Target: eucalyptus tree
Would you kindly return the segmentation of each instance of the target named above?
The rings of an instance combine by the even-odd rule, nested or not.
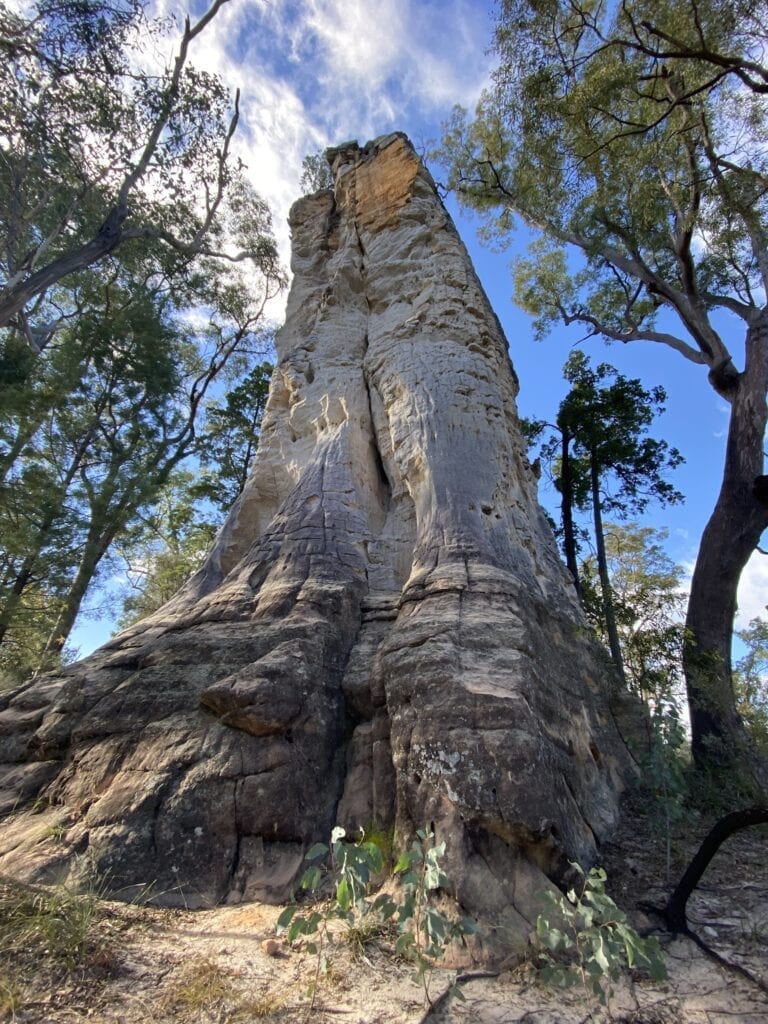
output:
[[[0,4],[0,327],[13,327],[35,353],[47,347],[58,328],[80,312],[73,300],[73,284],[84,270],[101,263],[112,253],[143,262],[145,275],[183,275],[196,257],[205,256],[232,263],[252,262],[261,273],[278,276],[274,241],[247,212],[251,202],[263,213],[263,202],[249,193],[243,167],[230,152],[239,117],[237,94],[232,102],[222,79],[189,64],[190,48],[228,0],[216,0],[195,24],[187,18],[172,60],[160,56],[173,26],[170,20],[149,19],[144,0],[37,0],[26,14]],[[53,293],[62,281],[69,285],[64,292]]]
[[[137,516],[117,545],[117,551],[125,567],[126,586],[122,595],[118,624],[123,629],[158,609],[169,600],[201,564],[220,524],[220,517],[200,503],[196,490],[197,475],[190,470],[178,468],[171,473],[152,506]]]
[[[316,191],[333,188],[333,179],[331,170],[322,150],[305,156],[302,161],[302,172],[300,183],[302,194],[310,194]]]
[[[482,96],[473,119],[458,110],[447,128],[441,158],[451,166],[449,181],[464,202],[488,213],[494,232],[506,234],[518,216],[541,233],[530,257],[517,264],[517,298],[534,316],[539,334],[556,322],[583,324],[588,333],[619,342],[666,346],[706,373],[713,390],[731,406],[722,488],[701,540],[688,606],[685,663],[695,757],[700,764],[750,769],[750,752],[734,704],[730,651],[739,577],[768,523],[768,489],[763,456],[768,380],[768,197],[768,173],[765,47],[768,6],[764,0],[622,0],[614,5],[584,0],[500,0],[495,38],[498,62],[492,87]]]
[[[122,272],[109,276],[91,270],[93,291],[101,290],[101,302],[59,331],[56,343],[37,358],[42,362],[33,382],[23,382],[37,411],[34,430],[28,437],[25,418],[17,413],[18,395],[0,417],[0,449],[15,453],[9,462],[2,492],[27,503],[23,530],[3,530],[4,573],[0,594],[0,645],[12,641],[32,592],[46,586],[54,613],[39,655],[44,661],[62,651],[85,596],[105,555],[142,509],[150,507],[175,468],[198,451],[201,421],[212,390],[233,360],[264,349],[270,339],[263,322],[263,310],[271,291],[245,292],[211,266],[195,294],[208,297],[206,318],[198,308],[186,313],[177,308],[178,293],[146,288]],[[0,517],[16,516],[13,503],[0,502]],[[49,572],[54,557],[59,570],[53,581]],[[19,431],[26,437],[20,448],[16,441]],[[28,480],[40,481],[36,489],[27,485]]]
[[[673,698],[682,684],[682,654],[685,605],[684,570],[669,557],[664,547],[669,532],[633,522],[622,523],[606,522],[604,545],[618,634],[627,681],[631,689],[650,705]],[[607,643],[596,556],[590,555],[582,561],[581,570],[585,606],[592,625]]]
[[[768,754],[768,620],[758,617],[751,620],[746,628],[738,631],[737,635],[746,651],[738,660],[735,667],[735,682],[739,708],[750,734],[761,750]]]
[[[200,471],[192,490],[196,500],[205,499],[213,505],[221,516],[229,512],[245,486],[258,446],[261,422],[266,406],[273,367],[268,361],[256,363],[228,389],[221,400],[207,402],[199,449]]]

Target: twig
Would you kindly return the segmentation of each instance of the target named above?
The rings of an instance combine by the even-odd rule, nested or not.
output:
[[[447,987],[440,996],[431,1003],[419,1020],[418,1024],[425,1024],[430,1019],[431,1015],[447,1002],[456,986],[465,984],[471,981],[478,980],[495,978],[499,976],[500,971],[476,971],[472,972],[467,972],[457,975],[452,984]]]

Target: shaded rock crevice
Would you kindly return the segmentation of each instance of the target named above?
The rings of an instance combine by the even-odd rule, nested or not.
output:
[[[448,844],[448,869],[458,900],[498,937],[530,927],[535,892],[561,877],[570,859],[589,865],[614,824],[628,759],[609,712],[609,688],[537,497],[516,417],[517,383],[503,333],[430,177],[405,136],[395,133],[361,147],[351,142],[329,152],[336,188],[303,198],[291,210],[294,276],[255,467],[202,568],[164,608],[58,676],[42,678],[0,702],[0,802],[11,815],[0,838],[0,870],[39,880],[88,869],[124,892],[152,882],[159,901],[194,906],[224,900],[285,899],[299,872],[307,845],[328,838],[331,827],[394,826],[401,843],[428,822]],[[66,812],[67,831],[55,850],[40,839],[40,819]]]

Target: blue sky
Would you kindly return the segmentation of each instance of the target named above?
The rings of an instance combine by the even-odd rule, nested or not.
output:
[[[241,123],[237,142],[255,186],[272,206],[276,232],[285,264],[289,255],[287,211],[300,192],[301,161],[306,154],[351,138],[363,141],[393,130],[405,131],[420,151],[439,138],[441,125],[456,102],[472,108],[491,71],[492,3],[472,0],[231,0],[191,48],[192,63],[220,73],[232,87],[241,89]],[[651,510],[644,522],[669,528],[668,552],[676,561],[690,566],[695,557],[698,539],[718,492],[728,415],[726,405],[707,384],[706,369],[657,344],[638,342],[608,346],[594,339],[584,343],[595,361],[607,360],[625,374],[640,377],[647,386],[662,384],[668,392],[667,412],[657,421],[654,432],[679,448],[687,463],[674,474],[673,482],[686,496],[685,504],[665,510]],[[581,342],[584,330],[559,328],[543,344],[534,342],[529,318],[513,306],[509,262],[530,236],[522,229],[510,251],[499,254],[482,247],[476,238],[477,220],[461,213],[449,198],[448,205],[509,340],[511,357],[521,382],[519,405],[521,415],[551,420],[566,389],[560,371],[572,347]],[[740,595],[740,625],[764,610],[768,585],[768,558],[755,557],[745,574]],[[84,621],[73,638],[84,654],[110,634],[109,622]],[[722,328],[739,360],[741,328],[735,320],[723,322]],[[187,8],[161,1],[157,11],[183,17]],[[542,502],[555,512],[556,497],[542,488]],[[278,321],[282,311],[278,304],[271,312]],[[203,11],[203,4],[192,7],[193,17]],[[440,168],[431,168],[439,180]]]

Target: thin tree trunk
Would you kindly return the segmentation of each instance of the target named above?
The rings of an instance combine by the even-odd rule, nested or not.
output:
[[[17,574],[0,611],[0,646],[4,641],[6,635],[21,601],[21,598],[31,579],[35,563],[39,555],[41,549],[38,544],[35,551],[27,555]]]
[[[76,575],[61,607],[42,654],[42,661],[51,653],[61,653],[73,628],[83,600],[99,565],[119,528],[117,524],[99,536],[95,536],[87,540],[82,554]]]
[[[60,513],[71,484],[86,454],[92,439],[94,426],[92,425],[76,450],[65,476],[58,488],[59,499],[56,504],[49,502],[47,511],[38,527],[33,545],[27,553],[0,609],[0,646],[3,643],[21,602],[22,597],[33,576],[34,568],[42,552],[52,535],[56,520]]]
[[[754,825],[768,822],[768,807],[758,806],[731,813],[717,821],[703,841],[673,893],[669,899],[664,912],[668,927],[674,932],[687,931],[688,926],[686,910],[688,900],[712,859],[724,841],[735,832]]]
[[[768,524],[768,509],[763,472],[763,448],[766,425],[766,392],[768,388],[768,318],[765,314],[748,328],[745,371],[740,375],[732,403],[723,478],[718,500],[703,533],[692,579],[687,615],[684,664],[691,721],[693,755],[698,766],[736,770],[745,781],[759,784],[760,772],[745,729],[737,713],[732,678],[731,647],[739,578]]]
[[[125,456],[114,463],[98,494],[91,497],[91,522],[75,578],[65,598],[41,656],[41,668],[47,655],[62,651],[73,629],[83,601],[100,563],[115,538],[148,495],[150,489],[159,488],[167,479],[171,471],[185,455],[184,445],[180,445],[174,453],[163,462],[158,455],[150,467],[145,467],[143,482],[135,480],[112,507],[112,499],[119,493],[118,486],[119,474],[126,461]],[[103,514],[97,518],[96,511],[100,507],[108,510],[108,518]]]
[[[33,273],[5,292],[0,298],[0,327],[6,327],[29,301],[55,284],[65,276],[87,268],[105,257],[119,246],[123,238],[123,224],[129,212],[126,204],[121,204],[112,209],[94,238],[56,259],[46,266]]]
[[[567,567],[572,575],[578,596],[581,597],[581,588],[577,560],[575,533],[573,517],[573,482],[570,449],[571,437],[566,429],[562,429],[560,488],[562,498],[561,509],[563,532],[564,549]]]
[[[616,622],[606,554],[604,533],[602,519],[599,477],[595,453],[593,451],[590,455],[590,474],[597,559],[603,602],[603,611],[611,658],[622,682],[626,685],[626,678]]]

